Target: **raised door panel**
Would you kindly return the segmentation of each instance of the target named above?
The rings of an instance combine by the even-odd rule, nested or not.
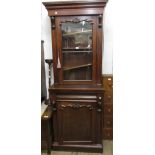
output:
[[[95,126],[96,126],[95,122],[96,116],[95,105],[94,103],[84,102],[68,102],[62,101],[64,102],[58,102],[58,129],[58,135],[59,143],[62,144],[90,144],[94,143],[95,139]]]
[[[59,72],[59,79],[60,83],[68,83],[72,84],[79,83],[84,83],[86,84],[95,83],[96,79],[96,19],[95,17],[87,16],[74,16],[68,17],[58,17],[56,21],[57,33],[57,69]]]

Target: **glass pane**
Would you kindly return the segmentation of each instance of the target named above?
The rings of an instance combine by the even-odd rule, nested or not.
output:
[[[63,65],[63,74],[64,80],[92,80],[92,35],[92,24],[88,22],[82,21],[81,22],[75,23],[68,22],[62,24],[62,45],[63,61],[62,59]]]

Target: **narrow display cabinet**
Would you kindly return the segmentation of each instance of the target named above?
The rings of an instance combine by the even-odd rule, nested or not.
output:
[[[88,0],[86,1],[74,1],[52,2],[45,2],[43,3],[48,11],[51,20],[53,60],[54,80],[54,84],[49,87],[50,100],[53,112],[52,129],[53,132],[52,149],[55,150],[84,151],[89,152],[103,152],[102,137],[103,116],[102,116],[104,96],[104,91],[102,83],[102,47],[103,39],[102,41],[103,31],[103,13],[107,0]]]

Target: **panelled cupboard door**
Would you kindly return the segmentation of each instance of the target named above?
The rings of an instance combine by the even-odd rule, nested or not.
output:
[[[91,144],[95,143],[95,138],[96,116],[96,110],[95,106],[96,104],[89,102],[74,102],[76,101],[70,102],[64,101],[60,101],[57,103],[58,107],[58,138],[59,144]]]
[[[56,19],[56,23],[57,45],[57,68],[59,71],[59,82],[62,83],[66,84],[67,83],[72,84],[79,83],[88,84],[95,83],[96,79],[96,17],[92,16],[68,16],[64,17],[57,17]]]

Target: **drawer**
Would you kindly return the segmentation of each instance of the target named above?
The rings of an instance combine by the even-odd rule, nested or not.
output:
[[[113,105],[111,104],[104,104],[104,108],[103,106],[104,110],[104,116],[108,115],[112,116],[113,114]]]
[[[103,121],[104,127],[105,128],[112,128],[113,126],[113,120],[112,116],[107,117],[109,116],[105,116]]]
[[[106,139],[112,140],[113,138],[113,132],[112,128],[107,128],[103,129],[103,138]]]
[[[112,91],[110,92],[105,91],[104,94],[104,102],[107,103],[111,103],[112,105],[113,101],[113,92]]]
[[[68,95],[64,94],[66,95],[57,95],[56,97],[56,101],[75,101],[73,102],[77,101],[81,101],[88,102],[86,101],[90,102],[88,101],[94,102],[92,101],[97,102],[97,96],[95,95]]]

